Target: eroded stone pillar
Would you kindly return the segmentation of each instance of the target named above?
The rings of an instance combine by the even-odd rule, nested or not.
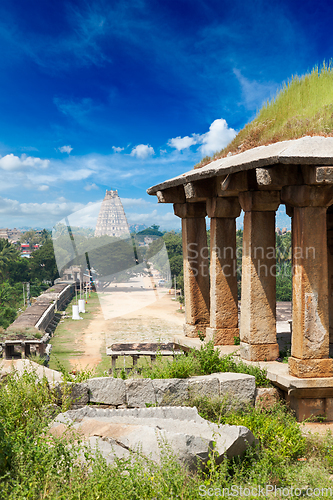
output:
[[[276,266],[275,243],[275,212],[280,202],[280,191],[254,191],[240,193],[239,198],[241,206],[245,213],[244,218],[243,241],[242,273],[241,312],[240,326],[241,358],[253,361],[275,360],[279,354],[279,349],[276,339]]]
[[[282,199],[287,203],[294,206],[293,227],[293,320],[291,357],[289,359],[289,371],[291,375],[302,378],[313,377],[328,377],[333,376],[333,360],[329,358],[329,321],[328,298],[327,226],[326,221],[326,209],[333,201],[333,187],[304,186],[289,186],[282,189]]]
[[[207,215],[211,218],[210,231],[210,327],[206,329],[206,333],[207,339],[213,339],[215,345],[234,345],[234,339],[239,337],[238,318],[237,273],[236,238],[236,219],[240,214],[241,209],[239,203],[238,198],[234,197],[228,198],[213,198],[207,200]]]
[[[182,232],[183,254],[185,307],[185,320],[184,331],[186,336],[191,337],[198,337],[199,333],[206,335],[206,329],[209,325],[209,304],[210,300],[209,295],[209,268],[207,238],[205,217],[206,215],[206,203],[183,203],[181,204],[174,204],[174,209],[175,215],[182,218]]]
[[[328,296],[329,318],[329,343],[331,344],[331,348],[333,348],[333,286],[333,211],[332,213],[333,207],[329,207],[327,214],[327,239],[328,271]]]

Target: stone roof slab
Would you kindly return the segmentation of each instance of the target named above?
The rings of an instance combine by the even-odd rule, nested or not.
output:
[[[237,172],[249,170],[260,167],[265,167],[281,163],[293,165],[303,164],[310,165],[333,165],[333,137],[312,136],[307,136],[299,139],[279,142],[265,146],[261,146],[227,157],[216,160],[201,168],[195,169],[146,189],[148,194],[153,195],[160,191],[190,182],[226,175]]]

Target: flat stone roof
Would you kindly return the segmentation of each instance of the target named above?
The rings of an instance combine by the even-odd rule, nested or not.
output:
[[[279,142],[266,146],[261,146],[230,156],[213,161],[205,166],[197,169],[193,169],[185,173],[156,185],[146,190],[149,195],[154,195],[159,191],[194,181],[225,175],[236,172],[254,169],[254,168],[271,166],[277,164],[302,165],[328,165],[333,166],[333,137],[313,136],[307,136],[299,139]]]

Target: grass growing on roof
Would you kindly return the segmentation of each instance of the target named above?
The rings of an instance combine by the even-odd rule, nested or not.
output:
[[[237,135],[230,144],[220,151],[215,153],[212,157],[206,157],[194,167],[198,168],[216,159],[224,157],[229,153],[238,153],[261,145],[265,145],[285,140],[296,139],[308,135],[333,136],[333,69],[330,62],[328,66],[324,62],[321,68],[317,66],[310,72],[300,77],[296,75],[278,91],[276,97],[264,104],[254,120],[246,125]]]

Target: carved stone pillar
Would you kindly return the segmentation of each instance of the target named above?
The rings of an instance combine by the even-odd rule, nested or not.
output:
[[[209,268],[207,238],[205,218],[206,214],[206,203],[183,203],[181,204],[174,204],[174,210],[175,214],[182,219],[183,264],[184,270],[185,317],[186,324],[184,326],[185,335],[189,337],[198,337],[198,332],[206,335],[206,329],[209,325]]]
[[[240,214],[241,209],[239,203],[238,198],[234,197],[228,198],[213,198],[207,200],[207,215],[211,218],[210,233],[210,328],[206,328],[206,333],[207,339],[214,339],[214,345],[234,345],[234,339],[239,337],[238,318],[237,275],[236,234],[236,219]]]
[[[302,185],[285,187],[282,191],[282,200],[290,205],[294,206],[293,225],[293,306],[292,355],[289,359],[289,371],[291,375],[302,378],[313,377],[333,377],[333,360],[329,358],[329,322],[328,299],[327,227],[326,222],[326,209],[333,201],[333,188],[324,186],[320,187]]]
[[[331,344],[331,348],[333,348],[333,286],[333,210],[333,206],[328,208],[327,213],[327,240],[328,272],[328,296],[329,318],[329,343]]]
[[[240,203],[245,213],[244,218],[243,243],[242,270],[241,313],[240,325],[241,357],[247,360],[254,361],[275,360],[279,354],[279,349],[276,339],[276,267],[275,244],[275,212],[280,202],[280,191],[253,191],[251,192],[243,192],[239,194]]]

